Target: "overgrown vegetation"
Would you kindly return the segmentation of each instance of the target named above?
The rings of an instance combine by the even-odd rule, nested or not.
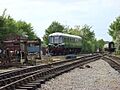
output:
[[[5,14],[6,8],[3,13],[0,17],[0,39],[3,40],[4,39],[10,34],[15,35],[13,34],[17,35],[21,35],[19,36],[26,35],[28,36],[28,39],[35,39],[37,37],[34,32],[33,29],[32,25],[30,24],[32,23],[28,23],[24,21],[19,20],[19,21],[14,20],[11,16]]]

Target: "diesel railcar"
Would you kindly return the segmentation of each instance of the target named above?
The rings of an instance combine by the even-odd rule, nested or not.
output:
[[[53,54],[54,55],[60,55],[65,54],[63,55],[67,54],[78,53],[81,51],[81,37],[73,35],[67,34],[56,32],[57,33],[53,33],[49,35],[49,46],[48,44],[49,48],[49,53]]]

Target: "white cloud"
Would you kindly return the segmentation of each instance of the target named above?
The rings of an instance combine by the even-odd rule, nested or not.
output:
[[[101,0],[101,3],[104,8],[119,8],[120,4],[120,0]]]

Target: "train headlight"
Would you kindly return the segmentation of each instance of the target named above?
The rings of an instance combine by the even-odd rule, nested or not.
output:
[[[63,43],[60,44],[61,46],[66,44]]]
[[[47,45],[52,46],[54,44],[49,44]]]

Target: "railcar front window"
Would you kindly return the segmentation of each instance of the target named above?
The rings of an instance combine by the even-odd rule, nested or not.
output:
[[[54,43],[59,43],[59,38],[60,37],[56,36],[54,38]]]
[[[50,37],[49,41],[50,39],[50,43],[53,43],[55,41],[53,39],[55,38],[51,37]]]

